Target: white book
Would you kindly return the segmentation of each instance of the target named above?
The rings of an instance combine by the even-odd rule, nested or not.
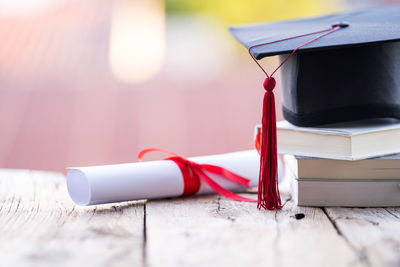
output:
[[[287,154],[284,158],[288,180],[292,182],[292,198],[297,205],[304,206],[317,206],[321,207],[326,206],[361,207],[379,207],[400,206],[400,172],[398,167],[400,159],[400,154],[358,161],[348,161],[312,158],[294,157]],[[307,164],[301,164],[301,160],[305,160]],[[299,175],[307,175],[306,179],[304,176],[299,177]]]
[[[321,126],[317,127],[298,127],[293,125],[286,121],[281,121],[277,123],[277,144],[279,153],[286,154],[315,157],[346,160],[356,160],[392,154],[396,153],[400,153],[400,121],[393,119],[371,119],[366,120]]]
[[[400,179],[396,180],[372,180],[374,179],[362,180],[338,179],[332,180],[320,179],[293,179],[292,196],[296,204],[300,206],[313,206],[324,207],[328,206],[349,207],[381,207],[400,206]]]
[[[299,156],[295,156],[295,160],[293,170],[295,177],[303,178],[326,179],[400,179],[400,154],[394,154],[392,155],[384,156],[362,160],[351,161],[343,160],[329,159]]]

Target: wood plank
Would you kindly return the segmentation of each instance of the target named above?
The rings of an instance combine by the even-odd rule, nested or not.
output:
[[[15,170],[0,170],[0,255],[1,261],[0,266],[47,266],[86,266],[143,266],[143,240],[144,202],[126,202],[115,205],[107,205],[87,207],[79,207],[74,205],[67,195],[64,176],[56,173]]]
[[[149,201],[146,205],[146,248],[147,262],[149,266],[264,266],[366,266],[359,259],[357,254],[349,244],[338,233],[321,208],[295,207],[292,200],[287,201],[282,211],[258,211],[253,203],[235,202],[214,195],[210,196],[157,201]],[[305,214],[303,219],[296,219],[295,214]],[[289,199],[286,195],[283,199]]]
[[[370,208],[366,209],[358,208],[326,208],[326,212],[331,220],[336,226],[340,234],[344,236],[349,245],[352,246],[359,256],[359,257],[366,265],[373,266],[400,266],[400,208]]]
[[[286,194],[282,196],[286,206],[280,211],[258,211],[253,203],[234,202],[215,195],[165,200],[126,202],[115,205],[105,205],[89,207],[77,207],[70,200],[66,191],[64,176],[56,173],[16,170],[0,170],[0,248],[1,266],[78,266],[82,265],[99,266],[226,266],[400,266],[400,208],[389,208],[385,209],[315,208],[296,207]],[[246,195],[255,197],[254,193]]]

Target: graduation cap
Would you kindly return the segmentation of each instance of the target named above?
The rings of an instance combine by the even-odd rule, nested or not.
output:
[[[298,126],[310,126],[369,118],[386,117],[400,118],[400,41],[400,6],[384,7],[319,17],[245,26],[231,27],[230,31],[235,38],[246,47],[254,60],[267,76],[264,85],[266,92],[264,98],[260,174],[258,208],[276,209],[281,207],[277,181],[277,165],[275,105],[273,91],[275,84],[274,75],[279,68],[282,76],[283,100],[282,108],[285,119]],[[268,74],[257,60],[278,54],[281,62],[272,73]]]

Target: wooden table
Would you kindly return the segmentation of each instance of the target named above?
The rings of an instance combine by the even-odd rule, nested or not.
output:
[[[79,207],[74,205],[67,194],[64,175],[55,173],[19,170],[0,170],[0,266],[180,266],[345,266],[400,266],[400,208],[317,208],[295,207],[289,195],[283,195],[284,207],[282,211],[258,211],[252,203],[233,202],[215,195],[154,201],[137,201],[87,207]]]

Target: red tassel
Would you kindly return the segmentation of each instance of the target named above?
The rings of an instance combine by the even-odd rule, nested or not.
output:
[[[278,186],[278,177],[277,154],[276,123],[275,100],[273,89],[275,88],[276,82],[273,77],[267,77],[263,84],[266,91],[264,95],[262,123],[262,129],[260,161],[259,183],[258,188],[258,203],[257,207],[260,209],[262,208],[270,210],[281,209],[282,207]]]
[[[267,77],[263,84],[266,91],[264,97],[263,108],[262,127],[260,161],[259,186],[258,189],[258,203],[257,207],[271,210],[282,208],[278,187],[277,166],[277,152],[276,129],[276,123],[275,102],[273,90],[276,84],[275,79],[272,77],[278,70],[296,51],[304,46],[340,29],[345,28],[350,25],[344,24],[342,25],[334,25],[330,28],[285,38],[283,39],[267,42],[253,45],[248,48],[248,52],[254,61]],[[295,48],[280,64],[270,75],[263,68],[251,52],[252,48],[297,38],[310,35],[316,34],[321,32],[321,34]]]

